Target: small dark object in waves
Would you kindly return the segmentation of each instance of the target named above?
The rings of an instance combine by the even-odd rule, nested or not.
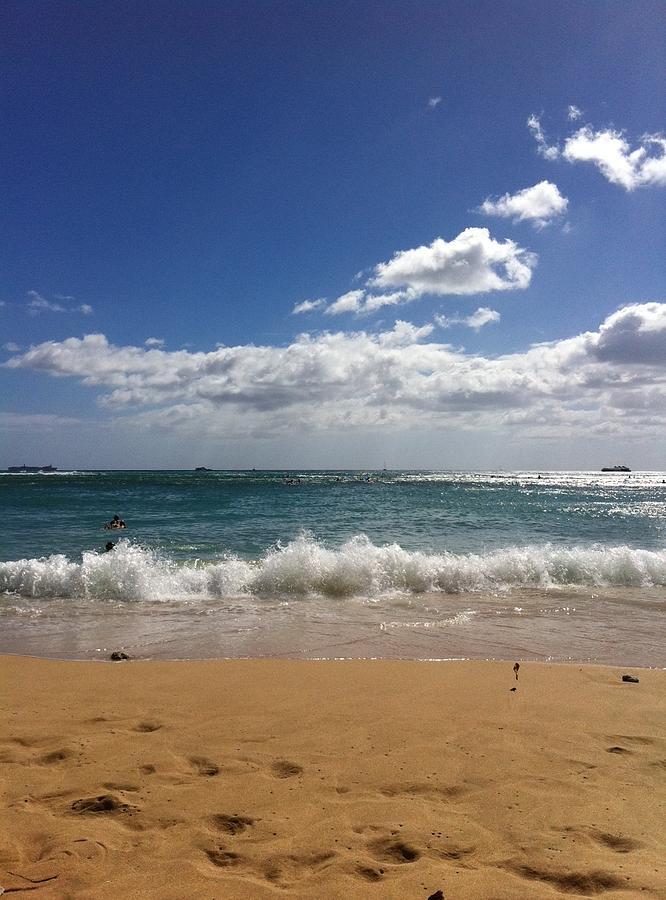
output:
[[[110,654],[110,660],[115,661],[129,660],[131,657],[123,651],[115,651]]]
[[[437,890],[426,899],[429,900],[445,900],[444,895],[442,890]]]
[[[635,676],[629,674],[625,674],[621,677],[623,682],[635,683],[639,683],[639,678]]]

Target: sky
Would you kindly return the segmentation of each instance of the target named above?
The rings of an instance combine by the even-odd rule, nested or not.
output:
[[[5,1],[0,7],[1,184],[0,353],[0,466],[50,463],[62,468],[487,468],[582,469],[623,462],[634,469],[666,469],[666,3],[655,0],[380,2],[63,2]]]

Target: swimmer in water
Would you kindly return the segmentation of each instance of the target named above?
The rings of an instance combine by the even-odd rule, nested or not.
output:
[[[113,542],[110,541],[106,543],[105,550],[104,552],[108,552],[114,549],[115,545]]]
[[[115,529],[122,529],[127,527],[126,524],[118,515],[114,515],[113,519],[108,523],[104,525],[104,528],[108,530]]]

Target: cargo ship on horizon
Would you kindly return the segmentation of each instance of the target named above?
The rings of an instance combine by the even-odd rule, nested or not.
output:
[[[52,465],[36,466],[31,466],[24,464],[20,466],[11,466],[7,468],[7,473],[49,473],[58,471],[56,467]]]

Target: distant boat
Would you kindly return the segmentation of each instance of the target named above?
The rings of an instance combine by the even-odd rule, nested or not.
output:
[[[33,473],[56,472],[58,468],[51,465],[37,466],[29,466],[24,464],[20,466],[11,466],[7,468],[7,472],[12,473]]]
[[[213,470],[204,466],[200,466],[195,468],[195,472],[206,472],[213,471]]]
[[[622,465],[617,465],[613,466],[607,467],[602,467],[601,472],[631,472],[631,469],[629,467]]]

